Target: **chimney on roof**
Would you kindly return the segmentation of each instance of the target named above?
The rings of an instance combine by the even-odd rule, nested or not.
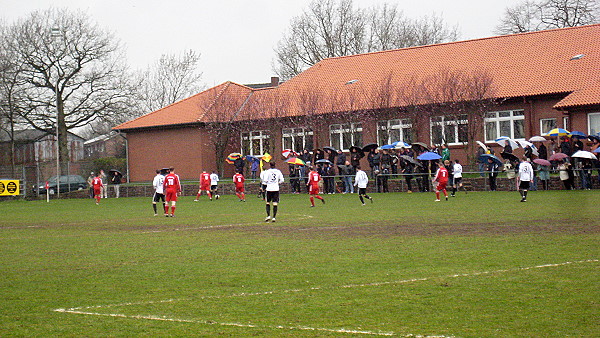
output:
[[[279,84],[279,77],[275,76],[273,77],[271,77],[271,86],[273,87],[277,87]]]

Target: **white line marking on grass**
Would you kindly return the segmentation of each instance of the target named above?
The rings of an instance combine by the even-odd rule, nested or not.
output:
[[[214,325],[239,327],[246,328],[266,328],[275,329],[298,330],[318,331],[339,333],[360,334],[368,335],[389,336],[395,335],[393,332],[379,332],[358,330],[340,329],[316,328],[301,326],[296,327],[278,326],[260,326],[252,324],[217,322],[210,320],[197,320],[187,319],[169,318],[165,316],[145,315],[129,315],[114,313],[101,313],[81,311],[74,308],[72,309],[57,309],[53,311],[57,312],[86,315],[137,319],[163,321],[187,323],[194,323]]]
[[[153,320],[188,323],[193,323],[250,328],[261,328],[295,330],[302,330],[369,335],[386,336],[397,335],[393,332],[381,332],[358,330],[319,328],[315,328],[303,326],[292,327],[286,326],[261,326],[252,324],[230,323],[221,323],[210,320],[197,320],[170,318],[163,316],[158,316],[150,315],[144,316],[140,315],[110,314],[85,311],[84,310],[126,306],[154,304],[166,303],[180,301],[189,301],[193,299],[167,299],[169,300],[124,303],[118,304],[81,307],[76,307],[65,309],[54,309],[55,312],[97,316],[114,317],[136,319]],[[564,266],[568,265],[599,262],[600,260],[596,259],[589,259],[590,260],[573,261],[518,268],[494,270],[451,275],[419,278],[392,281],[357,284],[349,284],[340,286],[326,287],[313,287],[306,289],[292,289],[276,291],[270,291],[250,293],[243,293],[221,296],[203,296],[199,299],[222,299],[226,298],[258,296],[270,295],[280,293],[292,293],[342,288],[352,288],[412,283],[423,281],[427,281],[442,278],[453,278],[468,277],[513,272]],[[432,335],[434,336],[409,334],[404,337],[427,338],[449,338],[455,336]]]

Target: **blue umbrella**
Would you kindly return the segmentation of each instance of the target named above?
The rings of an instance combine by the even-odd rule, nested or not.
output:
[[[441,156],[439,154],[432,152],[425,152],[417,157],[417,159],[422,160],[436,160],[441,159]]]
[[[389,145],[385,145],[381,146],[381,149],[393,149],[396,147],[392,144],[387,144]]]
[[[596,153],[600,153],[600,147],[599,147],[592,152]]]
[[[587,138],[587,135],[585,133],[578,131],[572,131],[570,134],[571,137],[583,138]]]
[[[254,162],[259,162],[259,159],[257,157],[250,155],[246,155],[245,158],[247,161]]]
[[[498,164],[501,165],[503,164],[502,160],[501,160],[497,157],[491,154],[481,154],[479,158],[480,161],[485,163],[489,159],[491,159]]]
[[[396,148],[394,149],[405,148],[411,148],[411,145],[407,143],[402,141],[398,141],[391,144]]]

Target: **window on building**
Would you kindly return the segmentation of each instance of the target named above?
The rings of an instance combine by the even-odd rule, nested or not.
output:
[[[395,142],[402,141],[409,143],[412,143],[412,124],[410,119],[393,119],[395,120],[378,121],[377,131],[378,141],[380,145],[390,144]]]
[[[463,144],[468,142],[468,121],[466,115],[461,115],[457,117],[436,116],[431,118],[430,126],[431,130],[431,137],[432,143],[439,145],[442,144]]]
[[[563,128],[567,130],[570,130],[571,129],[569,117],[568,116],[564,116],[563,119]]]
[[[362,147],[362,123],[347,123],[345,124],[336,124],[330,125],[330,144],[333,148],[348,151],[349,148],[354,145]]]
[[[541,134],[539,135],[542,135],[557,127],[557,119],[555,118],[549,118],[547,119],[540,119],[540,130]]]
[[[283,149],[291,149],[299,154],[303,149],[313,150],[313,131],[309,128],[299,127],[301,128],[286,128],[282,129],[282,141]]]
[[[588,114],[588,134],[591,135],[598,135],[599,132],[600,134],[600,113],[592,113]]]
[[[487,112],[484,124],[484,130],[486,138],[486,142],[492,142],[499,137],[506,136],[515,139],[524,139],[525,135],[524,130],[524,110],[511,110],[513,111]]]
[[[242,143],[242,154],[248,154],[254,156],[261,155],[267,152],[271,152],[270,136],[268,131],[252,131],[242,133],[241,137]]]

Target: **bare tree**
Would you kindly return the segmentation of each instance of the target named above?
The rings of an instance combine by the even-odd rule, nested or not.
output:
[[[9,151],[11,175],[15,176],[15,131],[21,121],[18,116],[23,113],[24,102],[23,101],[23,96],[19,88],[23,83],[21,76],[22,66],[9,50],[2,48],[0,51],[0,130],[4,131],[8,137],[10,144]],[[6,45],[7,41],[6,26],[0,24],[0,45]]]
[[[35,11],[9,28],[7,47],[23,65],[22,78],[25,83],[20,89],[26,97],[28,104],[24,118],[31,127],[53,134],[58,125],[60,161],[68,161],[67,135],[68,131],[86,125],[100,117],[120,114],[127,107],[128,93],[123,91],[126,69],[119,51],[119,44],[112,34],[103,30],[89,20],[87,15],[81,12],[70,12],[66,10],[49,9],[44,11]]]
[[[499,25],[495,28],[495,33],[500,34],[511,34],[560,28],[581,26],[600,22],[600,7],[597,0],[547,0],[535,1],[527,0],[511,7],[507,7]]]
[[[304,69],[313,65],[324,58],[336,57],[381,50],[436,43],[455,40],[458,36],[457,29],[447,27],[441,18],[435,15],[414,19],[406,18],[396,5],[383,4],[383,6],[366,9],[355,8],[352,0],[326,0],[320,1],[314,0],[301,15],[292,19],[287,33],[285,33],[275,49],[276,55],[274,63],[274,69],[281,78],[289,78],[298,74]]]
[[[201,90],[200,82],[202,75],[197,69],[200,58],[200,54],[192,50],[188,50],[178,55],[172,54],[164,54],[153,64],[144,71],[138,74],[137,86],[139,114],[150,112],[157,110],[178,101],[197,93]]]

